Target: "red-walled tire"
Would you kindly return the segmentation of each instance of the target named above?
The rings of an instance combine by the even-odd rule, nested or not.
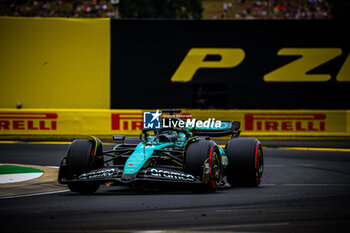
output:
[[[244,138],[237,138],[229,140],[226,146],[226,150],[228,159],[228,165],[225,171],[229,183],[234,186],[245,186],[254,187],[258,186],[261,182],[264,167],[263,164],[263,153],[262,148],[260,143],[258,139]]]
[[[186,172],[200,179],[203,179],[204,163],[209,157],[210,161],[210,179],[207,183],[193,189],[194,192],[206,193],[215,192],[217,189],[217,185],[220,180],[222,173],[221,163],[219,151],[216,145],[213,141],[204,140],[193,143],[189,145],[186,153],[185,162],[185,168]]]

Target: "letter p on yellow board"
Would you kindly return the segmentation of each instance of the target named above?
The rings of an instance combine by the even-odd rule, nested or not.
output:
[[[201,68],[230,68],[234,67],[238,65],[244,60],[245,54],[243,50],[239,48],[191,48],[184,59],[174,74],[171,79],[172,82],[187,82],[191,81],[196,71]],[[221,60],[210,61],[206,61],[205,58],[209,55],[220,56]]]

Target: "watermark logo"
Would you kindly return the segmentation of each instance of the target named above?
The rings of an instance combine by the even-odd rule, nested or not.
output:
[[[165,128],[194,128],[202,130],[218,129],[222,129],[222,127],[226,128],[226,124],[222,125],[222,122],[214,118],[210,118],[205,121],[199,120],[192,118],[189,114],[181,115],[179,118],[179,115],[169,115],[165,114],[163,115],[158,110],[155,112],[143,112],[143,129],[158,129],[162,127]]]
[[[193,119],[188,119],[185,121],[179,121],[171,120],[165,121],[167,120],[163,119],[163,127],[166,128],[194,128],[204,130],[217,129],[221,129],[222,125],[222,122],[218,120],[215,120],[215,118],[209,118],[208,120],[204,121]]]
[[[156,112],[144,112],[143,115],[143,124],[144,122],[143,128],[148,129],[156,129],[161,128],[161,114],[158,109]]]

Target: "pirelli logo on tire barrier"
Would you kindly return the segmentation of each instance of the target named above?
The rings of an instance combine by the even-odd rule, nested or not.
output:
[[[25,110],[3,109],[0,112],[0,138],[40,137],[55,138],[95,135],[101,136],[108,139],[112,134],[131,135],[138,135],[142,129],[143,125],[142,110],[107,110],[87,109],[83,110],[75,109],[59,109],[55,110],[43,109],[29,109]],[[183,109],[183,112],[199,120],[205,120],[209,118],[213,118],[223,120],[236,120],[241,121],[242,136],[252,136],[273,138],[288,137],[350,137],[350,110],[203,110]]]
[[[346,110],[213,110],[207,111],[191,110],[192,117],[198,118],[203,117],[210,112],[210,117],[214,117],[221,120],[237,120],[241,121],[242,136],[268,136],[266,137],[311,136],[330,137],[334,136],[345,137],[350,136],[350,129],[349,125],[350,117],[350,111]]]
[[[8,132],[16,130],[23,131],[41,131],[56,130],[57,126],[57,113],[33,112],[0,112],[0,129],[4,132]]]
[[[326,130],[325,123],[326,125],[326,114],[309,114],[299,113],[301,114],[291,113],[254,113],[250,114],[245,114],[245,130],[252,131],[283,131],[287,132],[289,131],[304,132],[308,131],[310,132],[317,131],[322,132]]]

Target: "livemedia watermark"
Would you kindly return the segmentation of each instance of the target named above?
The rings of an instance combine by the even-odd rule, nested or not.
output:
[[[187,119],[183,120],[179,118],[174,118],[174,115],[168,116],[165,115],[162,119],[162,113],[160,113],[158,109],[156,112],[144,112],[143,115],[143,128],[148,129],[171,128],[199,128],[216,129],[220,129],[222,125],[220,120],[216,120],[215,118],[208,118],[208,119],[204,121],[195,119],[196,118],[189,118],[188,114],[185,115]],[[174,120],[174,119],[178,119],[179,120]]]

